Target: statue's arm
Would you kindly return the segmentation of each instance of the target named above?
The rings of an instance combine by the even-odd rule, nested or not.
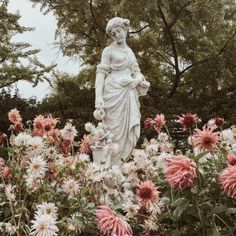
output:
[[[106,75],[109,73],[110,56],[109,49],[107,48],[105,48],[102,53],[101,62],[102,63],[98,65],[96,74],[95,89],[95,97],[96,95],[95,106],[96,108],[100,108],[104,106],[103,95],[104,83]]]

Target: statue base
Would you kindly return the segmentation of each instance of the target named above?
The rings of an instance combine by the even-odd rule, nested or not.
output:
[[[91,146],[91,148],[93,155],[93,162],[95,162],[97,164],[102,164],[106,167],[110,167],[111,165],[111,157],[108,151],[108,147],[106,146]]]

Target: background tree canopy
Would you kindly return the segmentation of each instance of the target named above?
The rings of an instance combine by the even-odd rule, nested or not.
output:
[[[30,44],[22,42],[14,42],[13,37],[17,34],[21,34],[27,31],[33,30],[32,28],[28,28],[21,26],[18,22],[19,18],[20,18],[19,14],[15,14],[9,13],[7,8],[9,0],[0,0],[0,88],[3,88],[21,80],[25,80],[31,82],[36,86],[38,82],[45,79],[49,80],[46,73],[49,73],[54,66],[49,66],[47,67],[38,61],[36,55],[40,50],[30,48],[31,46]]]

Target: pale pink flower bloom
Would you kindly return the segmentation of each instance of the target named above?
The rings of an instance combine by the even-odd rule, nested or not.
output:
[[[112,209],[106,206],[103,205],[98,207],[96,211],[96,222],[99,229],[104,235],[109,236],[114,236],[112,235],[121,236],[133,236],[132,230],[129,224],[124,220],[116,215],[115,212],[112,211]]]
[[[158,115],[160,114],[156,115],[155,119],[153,120],[155,120],[155,124],[154,126],[155,130],[159,133],[166,122],[165,120],[165,116],[162,114]]]
[[[173,151],[173,145],[170,143],[166,142],[166,143],[160,145],[160,150],[161,152],[172,153]]]
[[[232,153],[229,153],[227,156],[227,164],[230,166],[232,166],[236,165],[236,155]]]
[[[64,158],[64,163],[71,164],[75,161],[75,158],[72,156],[68,156]]]
[[[136,194],[137,199],[140,201],[143,206],[148,207],[153,204],[155,204],[159,202],[159,193],[160,193],[157,189],[157,188],[153,182],[148,180],[149,181],[144,181],[139,184],[138,187]]]
[[[60,131],[57,129],[53,129],[49,131],[47,135],[48,135],[49,141],[51,144],[54,144],[59,142],[60,140]]]
[[[45,118],[44,119],[44,128],[46,132],[48,132],[55,128],[58,121],[59,120],[55,119],[50,115],[49,115]]]
[[[44,120],[45,118],[41,115],[39,115],[35,117],[33,123],[34,129],[33,131],[34,135],[43,136],[45,134],[44,125]]]
[[[1,173],[2,177],[6,179],[12,179],[13,178],[12,174],[12,170],[7,166],[6,166],[2,168]]]
[[[8,112],[8,117],[10,121],[14,124],[17,123],[21,123],[22,119],[22,118],[18,110],[16,108],[11,110]]]
[[[236,199],[236,166],[229,166],[221,172],[219,179],[220,184],[221,188],[226,195],[235,199]]]
[[[21,132],[23,129],[23,124],[19,122],[18,122],[14,124],[14,128],[17,133]]]
[[[197,176],[196,171],[197,167],[196,163],[192,160],[182,155],[178,155],[173,157],[166,160],[166,166],[164,170],[165,178],[166,180],[173,188],[182,189],[190,188],[192,186],[193,182]]]
[[[206,127],[203,127],[203,130],[197,129],[196,128],[193,137],[193,144],[194,146],[199,148],[201,151],[206,150],[211,151],[218,147],[219,141],[219,133],[217,132],[213,132],[210,128]]]
[[[75,136],[77,136],[77,132],[78,133],[74,125],[73,127],[71,123],[67,123],[63,129],[61,131],[60,129],[61,136],[62,136],[64,140],[69,140],[74,141]]]
[[[89,153],[91,152],[91,147],[90,149],[91,141],[91,140],[89,136],[85,135],[84,135],[82,140],[81,138],[79,152],[88,154]]]
[[[196,114],[188,113],[186,114],[182,114],[182,117],[179,116],[179,120],[177,122],[181,124],[182,125],[184,130],[188,130],[194,128],[198,120],[198,116]]]
[[[153,128],[153,127],[155,123],[151,118],[148,118],[144,120],[144,128],[147,129]]]
[[[67,139],[65,140],[64,140],[60,143],[60,147],[63,154],[67,154],[72,150],[73,144],[73,140]]]

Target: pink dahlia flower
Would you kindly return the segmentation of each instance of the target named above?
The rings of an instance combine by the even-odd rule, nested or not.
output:
[[[89,135],[84,135],[80,142],[81,142],[80,145],[79,152],[88,154],[91,153],[91,147],[90,149],[91,141],[91,137],[90,139]]]
[[[164,173],[166,181],[171,185],[171,187],[179,189],[184,189],[188,188],[192,186],[193,182],[197,176],[196,171],[197,167],[195,162],[192,160],[184,156],[180,155],[174,157],[166,159],[166,168],[164,169]]]
[[[16,108],[14,109],[13,109],[8,112],[8,117],[9,119],[13,124],[17,123],[21,123],[22,119],[20,114],[18,110]]]
[[[232,153],[229,153],[227,156],[227,164],[231,166],[232,166],[236,165],[236,155]]]
[[[183,126],[184,130],[188,130],[194,128],[198,120],[198,116],[195,114],[187,113],[185,116],[183,113],[181,118],[179,115],[179,118],[178,123],[179,123]]]
[[[166,122],[165,120],[165,116],[162,114],[158,115],[160,114],[156,115],[155,120],[154,118],[155,122],[154,127],[157,132],[160,133],[160,132],[162,128]]]
[[[44,128],[46,132],[48,132],[55,128],[58,121],[59,120],[55,119],[50,115],[49,115],[45,118],[44,119]]]
[[[157,187],[155,185],[152,181],[143,181],[138,185],[138,189],[137,190],[136,195],[138,199],[141,203],[143,206],[147,207],[152,204],[158,203],[159,201],[159,191],[157,191]]]
[[[235,199],[236,199],[236,166],[229,166],[221,172],[219,179],[220,184],[221,188],[226,195]]]
[[[153,128],[154,123],[156,123],[150,118],[148,118],[144,120],[144,128],[149,129]]]
[[[106,206],[102,205],[103,206],[99,206],[96,211],[96,222],[99,229],[104,235],[109,236],[114,236],[112,235],[121,236],[133,236],[132,230],[130,226],[127,222],[116,215],[112,210],[112,209]]]
[[[219,133],[217,132],[213,132],[210,128],[206,127],[203,127],[203,130],[197,129],[196,128],[193,137],[193,145],[199,148],[201,151],[206,150],[211,151],[218,147],[219,141]]]
[[[39,115],[35,117],[33,123],[34,128],[33,130],[33,134],[37,136],[43,136],[45,134],[44,125],[44,117],[41,115]]]
[[[20,133],[23,129],[23,124],[19,122],[20,123],[15,123],[14,126],[15,131],[18,133]]]

